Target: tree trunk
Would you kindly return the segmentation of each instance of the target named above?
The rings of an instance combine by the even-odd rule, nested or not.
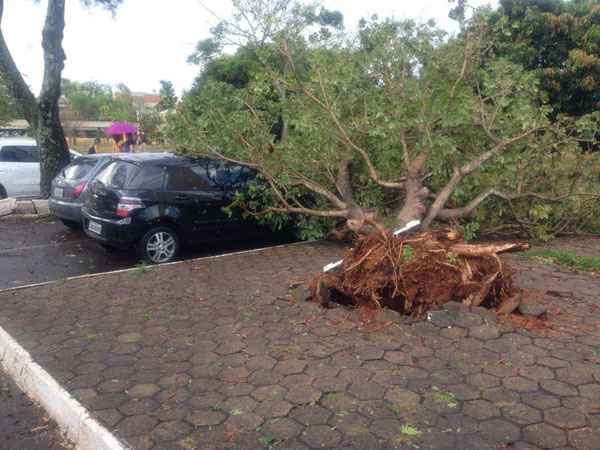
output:
[[[68,146],[60,120],[58,103],[61,92],[60,86],[62,71],[64,67],[65,55],[62,45],[64,27],[65,5],[65,0],[49,0],[46,18],[42,36],[42,44],[44,52],[44,78],[39,100],[39,111],[37,131],[38,143],[40,147],[41,167],[40,189],[42,197],[47,198],[50,194],[50,186],[53,179],[70,161]]]
[[[397,217],[398,226],[402,227],[412,220],[422,220],[427,210],[427,206],[425,201],[429,194],[429,190],[416,178],[409,178],[406,182],[406,194],[404,203]]]

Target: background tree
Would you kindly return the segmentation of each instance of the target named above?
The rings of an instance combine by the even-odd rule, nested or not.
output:
[[[40,160],[41,175],[40,180],[41,195],[45,197],[49,196],[51,181],[70,160],[68,149],[60,119],[58,103],[61,93],[61,75],[64,67],[65,55],[62,44],[65,21],[65,0],[48,0],[45,22],[42,33],[42,46],[44,54],[44,73],[42,85],[38,98],[35,97],[24,80],[10,53],[3,36],[1,25],[3,13],[4,0],[0,0],[0,76],[14,102],[18,114],[27,120],[34,131],[41,149]],[[97,4],[113,12],[123,0],[82,0],[85,5]]]
[[[178,100],[172,82],[164,80],[160,80],[160,85],[161,85],[159,93],[160,97],[160,101],[158,105],[159,111],[166,111],[174,109],[176,105]]]
[[[522,66],[526,69],[537,71],[542,82],[541,88],[548,95],[549,101],[554,107],[554,115],[563,114],[577,117],[600,110],[600,2],[596,0],[501,0],[499,8],[489,15],[489,22],[492,26],[494,54],[508,59]]]
[[[598,198],[587,190],[592,175],[577,163],[582,151],[560,125],[549,121],[550,108],[544,101],[536,74],[504,58],[486,59],[489,46],[487,25],[477,15],[470,24],[470,32],[450,40],[432,24],[417,25],[412,22],[373,19],[361,22],[358,36],[346,35],[346,40],[312,39],[303,34],[285,33],[268,43],[250,50],[259,55],[260,66],[241,87],[219,80],[204,78],[192,98],[186,98],[169,128],[181,151],[212,156],[254,167],[261,173],[270,190],[260,192],[259,197],[270,199],[267,208],[253,199],[239,199],[250,212],[272,219],[292,213],[344,221],[351,230],[363,230],[365,226],[401,225],[412,219],[421,219],[427,228],[436,219],[458,221],[475,216],[482,205],[491,205],[485,211],[500,219],[509,214],[525,226],[548,217],[548,205],[568,198],[581,207],[582,199]],[[288,138],[282,141],[274,130],[282,115],[289,125]],[[207,68],[222,60],[213,56]],[[235,56],[242,58],[244,47]],[[559,159],[572,162],[558,165]],[[283,87],[286,96],[277,95]]]

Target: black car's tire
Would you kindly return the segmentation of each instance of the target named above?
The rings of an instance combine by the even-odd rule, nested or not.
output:
[[[180,247],[180,241],[176,232],[172,229],[168,227],[156,227],[147,232],[138,243],[138,255],[145,261],[154,264],[161,264],[170,262],[176,259],[179,253]]]
[[[3,185],[0,184],[0,199],[5,199],[7,198],[7,194],[6,190]]]
[[[75,230],[79,230],[83,227],[82,226],[81,222],[74,221],[65,219],[61,219],[63,225],[70,229]]]

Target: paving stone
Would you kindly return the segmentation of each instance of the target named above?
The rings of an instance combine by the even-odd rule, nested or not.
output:
[[[248,382],[256,386],[264,386],[277,384],[282,378],[282,375],[270,370],[257,370],[251,374],[248,378]]]
[[[517,403],[521,400],[521,395],[517,392],[509,390],[503,387],[493,388],[487,389],[481,392],[482,399],[487,400],[495,404],[500,407],[505,406],[513,405]]]
[[[233,415],[243,413],[247,413],[251,412],[255,409],[258,404],[254,399],[248,396],[231,397],[223,402],[219,405],[224,408],[228,413]]]
[[[559,368],[568,367],[569,363],[565,361],[556,358],[550,357],[543,357],[545,358],[541,358],[537,361],[540,365],[555,369],[555,368]]]
[[[559,380],[575,386],[594,382],[593,374],[594,372],[591,367],[583,366],[578,367],[569,367],[558,369],[556,372],[558,381]]]
[[[571,409],[561,407],[544,411],[544,416],[545,422],[560,428],[567,429],[574,429],[584,427],[586,424],[586,418],[584,414]]]
[[[268,386],[262,386],[257,388],[252,392],[251,396],[260,402],[267,400],[279,400],[284,399],[288,389],[278,385],[270,385]]]
[[[285,360],[280,362],[276,364],[274,370],[285,375],[289,375],[298,374],[302,373],[305,368],[307,364],[306,361],[300,360],[295,360]]]
[[[129,396],[133,398],[146,398],[154,396],[158,392],[160,391],[160,387],[156,385],[152,384],[138,384],[125,391]]]
[[[300,439],[302,441],[312,448],[336,448],[341,441],[342,436],[340,432],[326,425],[314,425],[306,428],[301,434]]]
[[[384,351],[376,346],[366,346],[364,347],[356,348],[355,352],[359,359],[365,361],[378,360],[382,358],[384,354]]]
[[[299,405],[306,404],[316,403],[320,399],[322,392],[314,388],[309,385],[299,385],[290,389],[285,397],[288,401]]]
[[[482,389],[495,387],[500,385],[500,380],[495,376],[483,373],[471,375],[467,377],[467,383],[474,386]]]
[[[549,369],[545,367],[538,365],[531,365],[533,366],[528,366],[520,368],[519,372],[521,376],[532,380],[539,381],[547,379],[554,379],[554,373]]]
[[[526,426],[523,430],[523,435],[524,439],[532,444],[540,447],[543,449],[552,449],[558,447],[567,445],[566,433],[561,430],[545,423]]]
[[[225,426],[235,429],[235,430],[248,431],[254,430],[261,426],[264,422],[263,418],[255,414],[251,413],[243,413],[238,415],[230,416],[225,423]]]
[[[357,399],[348,394],[344,392],[335,392],[323,395],[319,403],[323,406],[330,409],[337,411],[355,411],[358,407],[359,403]]]
[[[245,363],[247,368],[250,370],[270,370],[274,367],[277,362],[276,360],[268,356],[263,355],[259,355],[251,358]]]
[[[186,420],[190,423],[196,427],[208,426],[212,426],[217,425],[221,423],[225,420],[227,416],[223,410],[219,407],[212,408],[208,408],[203,410],[195,410],[188,416]]]
[[[127,417],[119,424],[118,429],[119,434],[126,437],[131,436],[135,436],[144,434],[148,433],[153,430],[158,423],[158,420],[154,418],[147,415],[140,415],[134,416]]]
[[[296,407],[291,411],[290,416],[302,425],[319,425],[326,424],[333,413],[328,409],[318,405],[305,405]]]
[[[351,413],[349,414],[339,414],[334,416],[331,422],[331,426],[342,433],[343,435],[350,436],[358,436],[366,434],[369,434],[369,427],[370,421],[360,414],[356,413]]]
[[[519,392],[530,392],[534,391],[538,389],[538,382],[519,376],[515,377],[509,377],[502,380],[503,385],[508,389],[513,390]]]
[[[531,393],[526,393],[521,395],[522,402],[526,404],[540,410],[545,410],[553,408],[560,406],[561,402],[559,398],[555,396],[546,393],[538,392]]]
[[[420,396],[414,392],[409,390],[404,389],[399,387],[391,387],[386,390],[384,398],[399,408],[408,410],[416,408],[420,401]]]
[[[581,394],[581,396],[587,398],[596,402],[600,405],[600,384],[588,384],[586,385],[579,386],[579,391]]]
[[[502,413],[504,417],[520,425],[529,425],[541,422],[542,420],[542,414],[538,410],[524,404],[519,403],[511,405],[502,408]]]
[[[303,429],[303,427],[296,422],[287,418],[275,418],[266,422],[262,428],[262,433],[268,437],[280,440],[288,440],[293,438],[299,436]]]
[[[123,343],[135,343],[140,341],[143,339],[143,335],[139,333],[126,333],[117,337],[118,342]]]
[[[71,391],[74,398],[78,399],[80,401],[84,402],[88,402],[98,396],[98,393],[93,389],[78,389]]]
[[[498,447],[508,444],[511,444],[520,439],[520,428],[511,423],[502,419],[492,419],[481,423],[480,426],[479,433],[489,442],[494,444]]]
[[[312,384],[315,388],[325,393],[330,392],[342,391],[346,389],[350,382],[344,380],[337,377],[321,377],[315,379]]]
[[[478,388],[465,384],[455,384],[453,385],[447,386],[446,390],[451,393],[455,396],[457,400],[463,401],[470,400],[474,400],[480,398],[480,393]]]
[[[500,412],[499,408],[490,402],[483,400],[472,400],[464,403],[463,408],[463,412],[467,415],[479,420],[485,420],[494,417],[499,416]]]
[[[464,328],[453,326],[451,327],[442,329],[440,333],[440,336],[450,339],[458,339],[466,337],[468,333],[468,330]]]
[[[155,399],[149,398],[142,398],[138,399],[132,399],[121,405],[118,409],[124,414],[128,416],[133,415],[139,415],[146,414],[150,415],[160,407],[160,405]]]
[[[559,396],[571,396],[578,395],[578,392],[576,388],[566,383],[560,381],[554,380],[542,380],[540,383],[541,388],[550,393]]]
[[[596,450],[599,448],[600,438],[600,429],[598,428],[594,429],[590,428],[584,428],[579,430],[569,431],[569,443],[574,447],[579,450]]]
[[[292,409],[293,405],[288,402],[280,400],[267,400],[262,402],[255,408],[254,413],[262,417],[269,418],[273,418],[286,416],[290,411]]]
[[[192,427],[186,423],[182,421],[172,421],[168,422],[163,422],[155,428],[151,434],[154,439],[159,442],[168,441],[174,441],[179,439],[187,435],[192,431]]]
[[[385,391],[384,387],[376,383],[372,382],[360,383],[354,383],[349,387],[348,392],[358,399],[361,400],[373,400],[382,399],[384,395]]]
[[[384,355],[384,359],[389,362],[394,364],[405,365],[409,365],[413,363],[413,359],[411,355],[405,352],[401,351],[387,351]]]
[[[500,335],[500,330],[498,326],[487,324],[476,326],[469,329],[469,335],[474,338],[482,340],[488,340],[498,338]]]
[[[370,427],[370,431],[380,438],[385,439],[393,439],[400,435],[402,423],[399,419],[395,418],[389,418],[385,419],[377,419],[372,422]]]
[[[248,383],[237,383],[235,384],[226,384],[222,386],[219,390],[220,393],[229,397],[242,396],[250,395],[255,389],[254,386]]]
[[[114,428],[120,421],[124,417],[118,410],[114,409],[108,409],[106,410],[98,411],[96,414],[101,423],[110,428]]]

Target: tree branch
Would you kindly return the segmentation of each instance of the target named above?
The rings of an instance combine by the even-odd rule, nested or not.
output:
[[[494,196],[510,202],[515,200],[527,198],[540,200],[546,202],[557,203],[572,197],[577,197],[577,196],[593,198],[600,198],[600,194],[586,193],[571,193],[556,195],[532,192],[520,193],[509,193],[493,189],[491,189],[478,195],[466,205],[462,207],[449,209],[442,209],[439,213],[437,217],[447,220],[450,219],[460,219],[469,217],[481,203],[491,196]]]
[[[511,145],[523,139],[539,129],[535,127],[523,132],[507,140],[502,141],[475,159],[464,165],[461,168],[455,167],[453,175],[449,181],[440,192],[431,206],[423,223],[423,228],[428,228],[440,212],[457,186],[464,177],[470,174],[490,159]]]

